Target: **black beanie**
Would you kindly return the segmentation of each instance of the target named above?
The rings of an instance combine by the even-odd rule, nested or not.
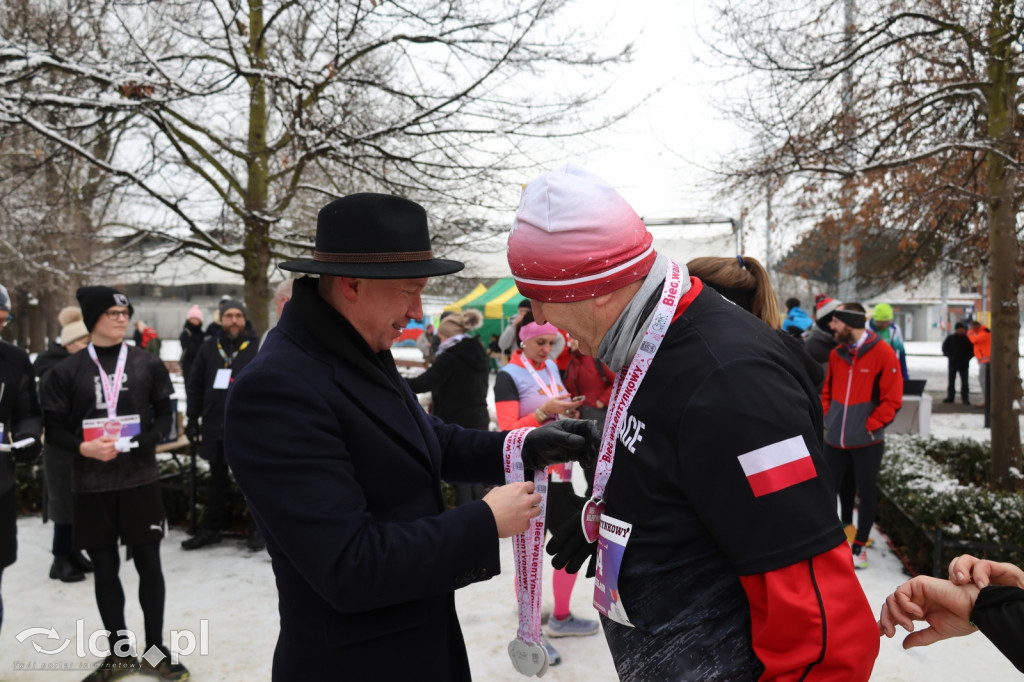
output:
[[[124,306],[128,308],[130,316],[134,313],[134,309],[126,295],[122,292],[107,286],[89,286],[79,288],[75,294],[82,312],[83,320],[87,329],[91,332],[100,315],[110,308],[116,306]]]
[[[848,326],[854,329],[864,329],[866,325],[866,313],[854,310],[849,310],[840,308],[834,311],[833,316]]]
[[[244,304],[242,302],[235,299],[224,299],[219,302],[218,307],[219,312],[222,316],[228,309],[239,309],[247,320],[247,311]]]

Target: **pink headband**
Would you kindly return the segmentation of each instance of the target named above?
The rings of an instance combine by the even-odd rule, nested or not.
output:
[[[531,322],[523,326],[519,332],[519,339],[524,342],[535,337],[546,334],[557,335],[558,331],[554,325],[547,323],[540,325],[535,322]]]

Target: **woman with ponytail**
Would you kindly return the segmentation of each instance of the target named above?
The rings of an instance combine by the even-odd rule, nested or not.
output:
[[[490,373],[489,358],[479,339],[468,334],[482,325],[483,317],[479,311],[470,309],[460,313],[451,314],[441,320],[436,331],[441,342],[431,366],[419,376],[406,380],[415,393],[431,392],[433,397],[433,414],[446,422],[473,429],[488,430],[490,420],[486,400]],[[455,489],[456,505],[484,498],[484,485],[477,483],[451,483]]]
[[[698,257],[688,262],[687,267],[691,275],[697,277],[727,299],[761,319],[782,337],[786,345],[804,368],[808,377],[814,386],[820,387],[824,377],[823,368],[807,354],[800,340],[782,331],[778,301],[765,268],[755,258],[738,255],[734,257]]]

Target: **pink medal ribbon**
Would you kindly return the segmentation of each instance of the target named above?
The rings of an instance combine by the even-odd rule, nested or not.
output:
[[[517,638],[508,645],[509,655],[516,670],[526,676],[542,676],[548,668],[547,652],[541,642],[541,601],[543,545],[545,529],[544,512],[547,489],[547,473],[544,469],[535,471],[535,491],[542,496],[541,514],[531,520],[526,531],[513,537],[516,593],[518,608],[518,623]],[[512,430],[505,439],[503,449],[506,484],[525,481],[525,472],[521,454],[524,440],[533,427]]]
[[[616,436],[628,409],[639,388],[670,325],[682,294],[682,269],[680,264],[668,259],[668,272],[654,316],[629,366],[619,371],[614,384],[608,412],[602,436],[601,449],[596,467],[592,497],[585,504],[580,517],[584,534],[588,542],[593,543],[598,539],[601,517],[605,509],[603,497],[614,464]]]
[[[108,419],[114,420],[117,416],[117,406],[127,355],[127,345],[122,342],[117,361],[112,385],[105,371],[99,361],[94,345],[90,342],[87,348],[90,357],[97,366],[107,408]],[[120,425],[117,432],[120,433]]]

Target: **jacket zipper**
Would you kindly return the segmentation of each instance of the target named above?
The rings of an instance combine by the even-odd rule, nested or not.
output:
[[[847,379],[846,393],[844,401],[843,412],[843,416],[840,439],[841,445],[844,449],[846,447],[845,436],[845,429],[848,411],[850,392],[854,374],[854,366],[857,354],[855,349],[851,354],[850,368]]]

